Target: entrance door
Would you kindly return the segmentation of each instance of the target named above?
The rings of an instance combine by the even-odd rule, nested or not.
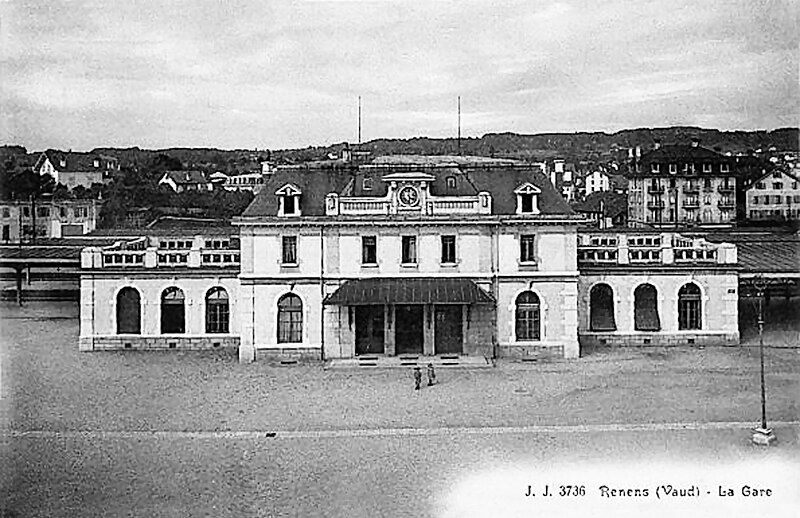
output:
[[[435,325],[434,329],[435,337],[435,354],[460,354],[463,352],[462,343],[463,339],[462,316],[462,307],[459,305],[443,305],[435,307]]]
[[[423,351],[423,305],[398,305],[395,309],[395,345],[397,354],[421,354]]]
[[[382,354],[384,351],[384,310],[383,306],[355,306],[355,349],[357,355],[372,354]]]

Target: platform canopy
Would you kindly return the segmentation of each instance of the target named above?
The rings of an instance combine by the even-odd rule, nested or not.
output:
[[[380,305],[403,304],[491,304],[495,302],[494,298],[472,281],[467,279],[441,278],[386,278],[384,279],[363,279],[347,281],[332,294],[326,297],[323,303],[329,305]]]

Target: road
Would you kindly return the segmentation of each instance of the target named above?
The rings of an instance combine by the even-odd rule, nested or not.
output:
[[[746,428],[716,424],[713,428],[592,431],[592,427],[526,432],[507,431],[419,430],[414,433],[349,434],[341,431],[332,436],[316,433],[269,437],[251,433],[141,433],[131,436],[91,433],[62,436],[53,433],[6,438],[14,447],[6,449],[2,464],[15,476],[2,482],[7,508],[20,516],[340,516],[498,517],[529,516],[556,512],[561,516],[642,516],[708,515],[784,517],[800,509],[798,425],[778,426],[779,445],[768,449],[751,446]],[[698,486],[702,493],[699,497],[656,498],[657,485]],[[649,497],[603,498],[600,487],[650,489]],[[770,497],[746,498],[740,494],[744,484],[770,489]],[[557,496],[559,485],[584,486],[586,494],[569,498]],[[531,484],[540,495],[546,483],[555,497],[525,497]],[[735,489],[734,497],[720,497],[718,486]]]

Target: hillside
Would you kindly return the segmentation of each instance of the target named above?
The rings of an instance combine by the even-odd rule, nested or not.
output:
[[[533,161],[558,157],[575,162],[606,162],[625,159],[628,148],[640,146],[644,149],[652,147],[656,139],[664,143],[687,143],[693,138],[699,138],[703,146],[723,152],[743,152],[760,149],[766,152],[772,147],[780,151],[796,151],[800,149],[798,128],[783,128],[770,131],[723,131],[693,127],[669,127],[665,128],[643,128],[624,130],[615,133],[593,132],[527,134],[507,133],[490,133],[479,137],[463,138],[461,144],[461,154],[505,158],[514,158]],[[226,150],[210,148],[174,148],[151,150],[133,148],[97,148],[93,151],[117,157],[123,166],[140,167],[153,162],[161,154],[181,163],[186,168],[223,171],[229,173],[258,170],[260,161],[270,159],[278,163],[295,163],[326,158],[330,153],[339,154],[345,142],[326,146],[311,146],[302,149],[262,150]],[[424,137],[405,139],[377,139],[361,144],[361,149],[370,151],[372,156],[399,154],[418,154],[433,155],[458,154],[458,141],[454,138],[439,139]],[[17,153],[25,149],[16,147],[4,151]]]

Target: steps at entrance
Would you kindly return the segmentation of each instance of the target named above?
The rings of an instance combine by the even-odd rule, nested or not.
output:
[[[375,355],[367,355],[353,358],[327,360],[326,368],[404,368],[408,369],[418,366],[424,369],[431,362],[435,368],[492,368],[492,360],[479,356],[440,355],[436,356],[412,355],[389,356]]]

